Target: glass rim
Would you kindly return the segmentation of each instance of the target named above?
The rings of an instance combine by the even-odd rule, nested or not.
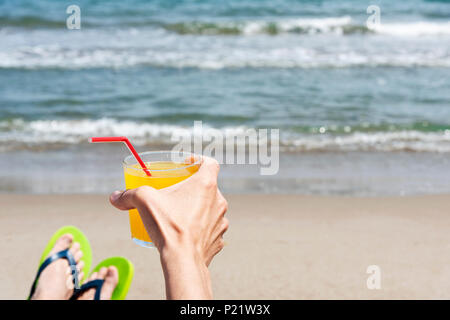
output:
[[[149,169],[150,173],[153,172],[164,172],[180,170],[184,170],[193,166],[200,165],[201,161],[201,156],[195,154],[191,152],[180,151],[145,151],[138,154],[141,158],[146,155],[153,154],[182,154],[184,158],[192,156],[197,160],[188,165],[182,167],[169,169],[158,169],[160,170],[153,169]],[[144,171],[139,165],[139,169],[133,165],[139,164],[133,155],[128,155],[130,156],[125,157],[122,163],[124,168],[131,169],[138,171]],[[134,163],[128,163],[127,160],[134,159]],[[145,162],[145,159],[141,159]],[[151,162],[150,160],[146,162]]]

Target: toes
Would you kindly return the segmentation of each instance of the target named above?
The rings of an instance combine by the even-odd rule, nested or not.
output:
[[[94,298],[95,293],[95,289],[89,289],[79,296],[78,300],[93,300]],[[92,274],[91,275],[87,280],[87,282],[93,280],[97,279],[98,273],[96,272]]]
[[[78,282],[81,287],[82,278],[83,279],[84,277],[84,273],[82,270],[80,273],[79,271],[78,278]]]
[[[81,259],[82,255],[82,251],[80,249],[80,243],[76,242],[74,242],[71,247],[69,251],[74,257],[77,263]]]
[[[77,265],[78,275],[78,280],[80,284],[82,280],[84,276],[84,274],[83,269],[85,265],[84,261],[80,261]]]
[[[70,250],[71,253],[74,254],[80,250],[80,246],[81,247],[79,242],[74,242],[71,247]]]
[[[83,260],[82,260],[77,264],[77,268],[79,273],[82,272],[83,268],[84,268],[85,264]]]
[[[76,262],[78,264],[83,256],[83,252],[82,251],[78,251],[73,255]]]
[[[110,300],[115,288],[116,288],[118,281],[119,276],[117,268],[115,266],[111,266],[107,268],[105,268],[105,278],[104,276],[105,281],[102,288],[101,295],[101,300]]]
[[[118,270],[115,266],[111,266],[107,268],[103,266],[99,271],[92,274],[87,281],[91,281],[93,280],[100,279],[104,280],[104,282],[100,296],[100,300],[110,300],[115,288],[116,288],[119,278]],[[79,299],[82,300],[93,300],[95,293],[95,289],[90,289],[81,295]],[[82,273],[79,274],[82,276]],[[82,264],[83,262],[79,263]]]
[[[50,255],[66,249],[70,247],[73,241],[73,236],[70,234],[64,234],[57,240],[50,254]]]
[[[98,279],[105,279],[107,273],[107,269],[106,267],[102,267],[99,271],[98,275]]]
[[[78,278],[77,276],[78,281],[78,285],[81,286],[82,279],[84,278],[84,273],[82,270],[84,267],[84,261],[79,262],[76,267]],[[68,288],[73,289],[73,286],[71,285],[75,284],[74,279],[74,275],[73,271],[70,266],[68,266],[65,273],[66,277],[70,277],[70,285],[68,285]]]
[[[88,280],[90,281],[93,280],[97,279],[98,275],[97,271],[96,273],[95,271],[89,278]]]

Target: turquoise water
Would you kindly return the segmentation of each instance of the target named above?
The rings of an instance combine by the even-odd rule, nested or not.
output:
[[[428,172],[429,166],[440,169],[450,153],[450,3],[446,1],[295,1],[291,0],[263,1],[249,0],[237,1],[78,1],[81,11],[81,30],[68,30],[65,24],[67,3],[56,1],[0,1],[0,160],[25,154],[32,162],[41,163],[43,154],[57,152],[70,160],[88,153],[87,138],[96,135],[128,135],[141,150],[170,147],[171,134],[178,129],[191,130],[194,120],[202,120],[204,126],[235,132],[248,128],[279,128],[282,154],[297,160],[286,160],[285,166],[298,162],[294,183],[280,180],[275,191],[288,192],[317,193],[314,188],[305,188],[305,172],[314,172],[314,159],[332,158],[336,161],[362,161],[376,172],[375,177],[384,177],[385,168],[378,165],[380,158],[391,157],[390,167],[401,168],[410,165],[411,170],[422,172],[419,179],[439,176]],[[371,183],[351,177],[342,182],[335,174],[336,162],[330,162],[314,177],[307,178],[320,182],[320,193],[383,194],[378,182]],[[230,191],[255,190],[272,192],[265,182],[242,183],[242,171],[226,169],[232,182],[224,183]],[[9,168],[0,191],[54,192],[65,188],[25,185],[9,174]],[[386,193],[450,192],[450,182],[430,179],[429,188],[401,186]],[[381,24],[375,31],[367,28],[367,7],[374,4],[381,8]],[[104,181],[92,190],[83,183],[75,191],[105,191]],[[52,165],[48,163],[34,166],[27,176],[45,171]],[[335,193],[336,183],[343,186]],[[365,192],[357,192],[363,184]],[[327,181],[337,181],[332,187]]]

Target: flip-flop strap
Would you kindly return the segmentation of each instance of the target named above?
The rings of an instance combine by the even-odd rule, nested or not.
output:
[[[78,286],[78,275],[77,264],[72,254],[69,249],[65,249],[54,254],[47,258],[41,265],[37,273],[30,292],[28,299],[32,297],[36,289],[37,283],[41,273],[49,265],[53,262],[60,259],[65,259],[68,261],[74,281],[75,287],[76,289]]]
[[[95,279],[97,280],[92,280],[82,285],[80,289],[76,290],[70,299],[71,300],[76,300],[81,294],[90,289],[95,288],[96,290],[94,298],[94,300],[100,300],[100,296],[103,284],[104,284],[104,280],[102,279]]]

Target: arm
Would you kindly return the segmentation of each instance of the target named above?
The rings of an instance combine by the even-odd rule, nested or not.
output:
[[[211,285],[208,267],[212,259],[223,247],[223,234],[228,228],[228,222],[224,215],[227,210],[227,203],[217,187],[217,179],[219,168],[218,162],[205,156],[198,172],[189,178],[173,186],[164,189],[158,190],[146,186],[121,192],[117,191],[111,195],[110,200],[113,205],[121,210],[138,209],[142,220],[150,237],[159,251],[166,285],[166,294],[168,299],[212,299]]]
[[[170,252],[164,252],[161,256],[161,263],[163,270],[165,281],[167,299],[212,299],[212,293],[210,277],[208,268],[192,250],[180,248]]]

